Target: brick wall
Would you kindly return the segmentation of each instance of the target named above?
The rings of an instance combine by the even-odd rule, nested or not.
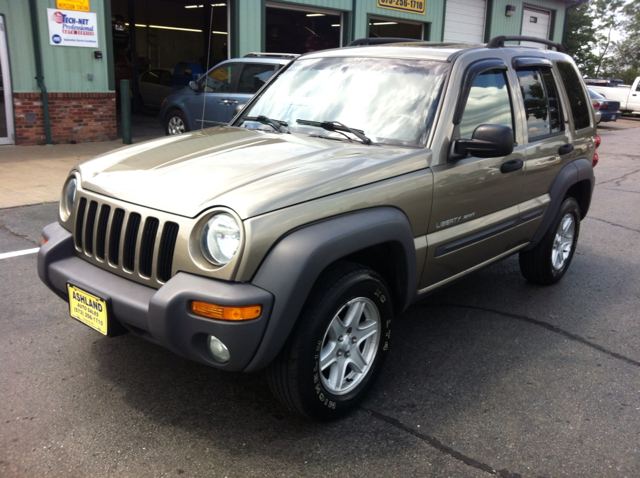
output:
[[[117,139],[116,118],[116,93],[48,93],[48,101],[52,140],[55,144],[59,143],[104,141]],[[15,131],[17,145],[46,144],[46,139],[42,106],[42,97],[40,93],[14,93]]]

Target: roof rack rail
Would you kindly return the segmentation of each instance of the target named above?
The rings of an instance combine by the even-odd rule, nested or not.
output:
[[[505,46],[505,41],[526,41],[539,43],[555,47],[557,51],[563,53],[567,53],[563,45],[559,43],[544,39],[532,37],[514,35],[512,36],[498,36],[493,38],[488,42],[487,47],[490,48],[501,48]]]
[[[297,58],[300,54],[286,53],[278,53],[256,52],[251,52],[244,55],[243,58]]]
[[[398,43],[408,43],[423,42],[423,40],[405,38],[393,37],[373,37],[371,38],[363,38],[353,41],[347,45],[347,47],[369,45],[376,45]]]

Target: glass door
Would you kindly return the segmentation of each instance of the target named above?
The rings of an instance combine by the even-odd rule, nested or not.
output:
[[[0,144],[14,144],[14,125],[11,80],[8,57],[8,51],[6,37],[6,29],[4,16],[0,15]]]

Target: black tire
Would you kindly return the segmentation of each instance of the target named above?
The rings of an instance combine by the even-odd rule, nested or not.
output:
[[[165,121],[165,133],[168,135],[174,135],[179,134],[190,131],[188,124],[184,115],[180,110],[172,110],[166,114]]]
[[[577,201],[572,197],[567,197],[563,202],[549,228],[537,246],[531,250],[520,252],[519,261],[521,272],[526,279],[536,284],[545,285],[555,284],[563,277],[570,265],[577,246],[580,227],[580,211]],[[571,223],[572,228],[566,229],[571,225],[567,223]],[[571,233],[571,237],[569,241],[569,233]]]
[[[268,378],[271,390],[278,399],[292,410],[308,418],[324,421],[336,419],[348,413],[367,393],[379,373],[389,348],[390,329],[393,313],[390,294],[382,278],[369,268],[349,263],[339,263],[325,271],[316,282],[294,329],[279,355],[268,368]],[[344,324],[347,308],[357,320]],[[329,358],[322,367],[321,354],[324,350]],[[354,367],[355,362],[361,362],[363,372]],[[339,336],[336,331],[344,331]]]

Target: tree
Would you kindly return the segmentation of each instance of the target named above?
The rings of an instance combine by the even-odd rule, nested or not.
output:
[[[623,79],[625,83],[630,84],[634,81],[635,77],[640,76],[640,0],[633,0],[622,7],[621,12],[620,29],[624,35],[623,39],[614,46],[612,51],[613,55],[607,65],[605,71],[608,76],[617,77]]]
[[[598,26],[596,36],[596,50],[597,62],[595,66],[595,75],[600,76],[605,70],[610,70],[615,63],[615,59],[611,56],[616,46],[611,38],[613,31],[621,28],[621,15],[622,10],[625,5],[625,0],[596,0],[593,4],[594,18],[598,20]]]
[[[598,58],[593,52],[596,41],[596,28],[594,25],[594,13],[588,3],[584,3],[576,7],[572,8],[567,11],[567,16],[564,45],[568,54],[572,56],[583,74],[589,77],[595,76],[595,67]]]

